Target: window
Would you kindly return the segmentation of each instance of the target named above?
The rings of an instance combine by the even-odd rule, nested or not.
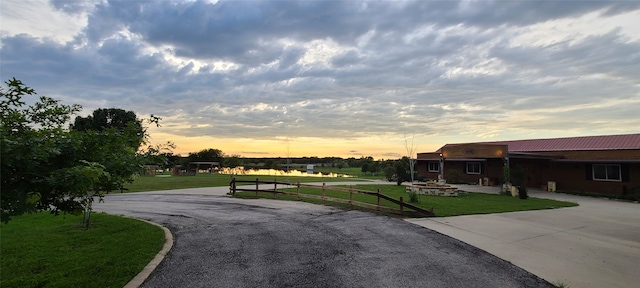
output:
[[[439,172],[439,168],[440,164],[439,162],[428,162],[428,172]]]
[[[618,164],[594,164],[592,167],[593,180],[610,181],[622,181],[621,174],[621,166]]]
[[[481,163],[479,162],[467,162],[466,165],[466,173],[469,174],[481,174]]]

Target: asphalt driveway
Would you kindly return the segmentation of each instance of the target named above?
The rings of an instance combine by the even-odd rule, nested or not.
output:
[[[175,240],[173,248],[147,280],[142,287],[553,287],[549,283],[520,268],[479,249],[455,239],[401,220],[357,211],[343,211],[335,208],[304,203],[261,199],[252,200],[234,199],[218,195],[225,193],[219,188],[202,188],[169,191],[108,195],[103,203],[95,203],[94,210],[135,217],[162,224],[172,231]]]

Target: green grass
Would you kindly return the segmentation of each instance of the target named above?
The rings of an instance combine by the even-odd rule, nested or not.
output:
[[[172,176],[168,175],[150,176],[143,176],[138,178],[132,183],[124,186],[131,192],[156,191],[161,190],[168,190],[190,188],[229,186],[232,176],[221,174],[198,174],[194,176]],[[257,178],[264,181],[272,181],[275,179],[280,182],[289,182],[293,183],[300,182],[331,182],[358,181],[360,179],[339,177],[335,178],[329,177],[309,177],[287,176],[242,175],[235,175],[236,179],[241,180],[254,180]]]
[[[566,202],[547,199],[531,198],[524,200],[515,197],[500,195],[480,193],[464,193],[456,197],[449,197],[420,195],[420,203],[410,203],[425,209],[433,208],[435,214],[439,217],[463,215],[498,213],[520,211],[548,209],[577,206],[577,203]],[[351,186],[355,189],[374,191],[380,189],[383,194],[398,199],[402,196],[405,202],[409,202],[409,195],[405,190],[405,186],[389,185],[378,185],[365,184]],[[377,197],[360,194],[354,194],[354,200],[357,201],[372,204],[377,204]],[[325,196],[345,199],[349,199],[349,193],[338,191],[331,191],[327,190]],[[322,189],[306,188],[301,188],[301,193],[305,193],[317,195],[322,195]],[[293,196],[278,195],[277,198],[283,200],[297,200],[297,197]],[[398,205],[382,200],[381,205],[393,208],[398,209]],[[255,197],[255,193],[251,192],[236,193],[240,197]],[[273,194],[265,193],[260,193],[258,197],[265,198],[273,198]],[[316,203],[320,202],[316,200],[302,198],[302,201]],[[289,191],[295,191],[295,189],[289,189]],[[343,207],[346,205],[337,205]]]
[[[1,273],[0,287],[6,288],[15,287],[122,287],[143,269],[162,247],[165,242],[164,232],[161,228],[138,220],[99,213],[92,213],[90,229],[84,229],[81,216],[54,216],[45,212],[14,217],[8,224],[0,224],[1,239],[0,243],[1,259]]]

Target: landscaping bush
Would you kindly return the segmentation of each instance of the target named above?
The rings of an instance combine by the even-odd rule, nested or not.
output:
[[[419,197],[418,193],[411,191],[413,192],[408,192],[409,196],[410,203],[419,203]]]

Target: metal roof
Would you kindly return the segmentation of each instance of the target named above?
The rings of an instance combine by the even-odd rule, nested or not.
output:
[[[464,143],[467,144],[491,144],[508,145],[509,152],[530,152],[553,151],[569,151],[592,150],[612,150],[635,149],[640,149],[640,134],[626,134],[622,135],[589,136],[560,138],[502,141],[484,142]],[[443,147],[450,146],[462,145],[460,144],[448,144]],[[441,151],[441,147],[438,151]]]

